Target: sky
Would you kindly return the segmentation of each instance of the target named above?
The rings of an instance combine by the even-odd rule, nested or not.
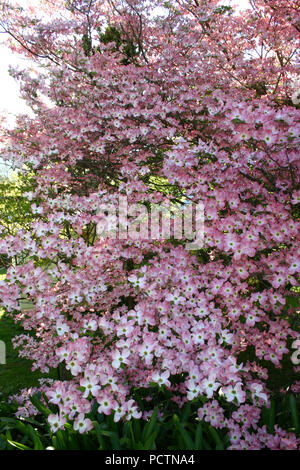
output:
[[[6,34],[1,34],[0,37],[0,108],[0,114],[7,116],[8,124],[12,127],[15,121],[14,115],[21,113],[30,113],[30,109],[26,105],[19,95],[18,83],[9,75],[8,70],[9,66],[20,66],[20,68],[26,67],[26,62],[28,65],[28,60],[25,59],[12,53],[4,43],[6,38]],[[236,0],[231,2],[236,4],[240,10],[248,6],[248,0]],[[6,167],[2,164],[0,158],[0,173],[6,173]],[[25,6],[28,0],[18,0],[18,4]],[[230,1],[224,0],[224,4],[229,4]],[[34,0],[37,4],[39,0]]]
[[[16,56],[15,54],[12,54],[10,50],[2,43],[0,43],[0,86],[1,84],[0,93],[0,111],[2,115],[3,111],[8,117],[10,117],[9,121],[13,123],[13,114],[25,112],[29,109],[21,99],[19,95],[18,85],[14,79],[9,75],[8,71],[9,65],[16,66],[20,66],[22,69],[26,64],[26,60]]]
[[[0,43],[0,115],[6,117],[9,127],[13,127],[15,120],[15,115],[17,114],[30,112],[30,109],[26,105],[24,101],[20,98],[19,93],[18,85],[14,79],[9,75],[8,71],[9,65],[24,67],[26,61],[24,59],[16,57],[6,46]],[[0,174],[7,174],[9,171],[6,166],[2,164],[0,158]]]
[[[25,113],[31,113],[31,111],[20,97],[19,91],[19,87],[15,79],[9,75],[9,66],[18,66],[21,68],[25,68],[28,61],[20,56],[12,53],[9,48],[5,45],[8,35],[2,33],[0,36],[0,115],[6,117],[9,127],[13,127],[15,120],[15,115]],[[0,175],[8,175],[11,171],[1,161],[1,156],[0,158]],[[19,0],[15,2],[24,7],[28,2],[25,0]]]
[[[19,96],[18,85],[14,79],[9,75],[8,70],[9,66],[19,66],[22,68],[26,67],[26,59],[23,58],[12,53],[8,47],[4,44],[7,39],[8,35],[2,33],[0,36],[0,114],[3,112],[10,117],[9,122],[14,123],[13,114],[23,113],[29,110]],[[25,6],[27,2],[24,0],[17,0],[18,5]]]

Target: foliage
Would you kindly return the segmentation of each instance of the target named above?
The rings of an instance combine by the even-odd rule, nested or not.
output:
[[[27,198],[23,194],[32,189],[33,185],[32,175],[29,173],[16,173],[8,178],[0,177],[0,214],[1,232],[0,237],[2,238],[13,235],[20,229],[28,230],[32,221],[34,216],[31,210],[31,205]],[[0,255],[0,268],[5,270],[12,261],[8,255],[4,253]],[[17,256],[15,262],[20,264],[23,260],[22,256],[19,260]]]
[[[17,405],[11,407],[8,402],[10,396],[19,393],[21,389],[30,389],[37,388],[40,386],[39,379],[45,378],[45,374],[41,374],[38,370],[32,372],[32,361],[18,356],[18,352],[14,350],[11,341],[14,336],[20,334],[24,331],[20,325],[16,325],[13,321],[4,314],[3,310],[0,310],[0,340],[4,342],[6,346],[6,364],[0,364],[0,417],[7,416],[8,411],[11,412],[12,408],[16,413],[18,408]],[[52,375],[53,379],[57,377],[57,372],[53,370]]]
[[[41,411],[41,415],[35,419],[27,418],[21,420],[12,417],[6,418],[0,418],[0,449],[5,450],[43,450],[49,448],[56,450],[223,450],[231,446],[227,429],[217,429],[204,421],[200,421],[197,417],[197,408],[201,403],[191,403],[178,410],[160,418],[156,407],[147,420],[133,419],[129,421],[115,423],[111,415],[107,416],[96,412],[96,406],[88,416],[92,420],[94,427],[88,434],[81,434],[75,431],[70,423],[66,423],[63,429],[53,433],[46,419],[50,413],[57,411],[52,407],[45,407],[42,403],[40,396],[36,395],[31,398],[34,405]],[[299,429],[299,420],[296,405],[296,401],[294,395],[287,395],[281,403],[271,402],[270,408],[263,408],[260,424],[267,427],[269,434],[267,439],[271,440],[276,426],[279,422],[289,425],[290,430]],[[282,441],[279,445],[285,447],[284,439],[287,437],[283,434]],[[278,447],[278,442],[273,438],[273,445]],[[294,448],[291,440],[290,449]]]

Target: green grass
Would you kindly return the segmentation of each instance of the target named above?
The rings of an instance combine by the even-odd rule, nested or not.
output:
[[[4,341],[6,348],[6,364],[0,364],[0,416],[4,413],[10,395],[18,394],[20,390],[38,386],[40,385],[38,379],[48,377],[53,378],[57,378],[57,370],[51,370],[49,374],[42,374],[39,370],[32,372],[32,361],[19,357],[17,350],[13,348],[12,342],[12,338],[25,332],[19,324],[15,324],[13,320],[4,313],[4,309],[0,308],[0,341]],[[25,301],[20,301],[20,305],[23,311],[31,308],[32,303]],[[0,280],[4,280],[6,277],[6,269],[0,269]]]
[[[18,393],[21,389],[33,387],[39,385],[38,379],[44,377],[49,377],[49,375],[42,374],[38,371],[31,372],[32,362],[26,359],[18,357],[18,351],[14,349],[11,341],[13,337],[19,334],[22,334],[23,330],[21,326],[15,324],[12,319],[9,318],[5,315],[3,310],[0,310],[0,340],[4,341],[6,348],[6,364],[0,364],[0,416],[1,414],[1,403],[7,403],[8,398],[10,395]],[[24,305],[24,309],[29,306]],[[51,375],[53,378],[53,373]]]

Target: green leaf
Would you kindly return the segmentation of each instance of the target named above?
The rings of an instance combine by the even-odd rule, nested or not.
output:
[[[83,446],[83,450],[93,450],[94,448],[93,444],[91,440],[87,435],[83,434],[82,437]]]
[[[105,441],[102,434],[103,434],[100,426],[98,422],[96,421],[91,422],[93,423],[94,429],[100,446],[101,451],[106,449]]]
[[[68,450],[79,450],[80,446],[80,444],[79,440],[78,440],[76,435],[71,435],[69,432],[67,442],[68,442],[67,447]]]
[[[234,118],[233,120],[232,118],[232,122],[235,124],[239,124],[244,123],[246,122],[238,118]]]
[[[133,419],[132,421],[133,429],[135,437],[135,441],[140,441],[142,436],[140,420],[138,419]]]
[[[55,450],[58,450],[58,441],[56,436],[52,436],[52,444]]]
[[[52,413],[50,409],[45,406],[44,406],[39,397],[41,396],[38,394],[31,397],[30,396],[30,400],[32,403],[37,409],[39,411],[45,416],[47,417]]]
[[[8,443],[12,445],[14,447],[18,448],[20,450],[32,450],[31,448],[25,445],[18,442],[12,440],[8,440]]]
[[[216,445],[216,450],[224,450],[224,445],[222,441],[219,436],[218,431],[217,433],[216,429],[211,426],[209,426],[209,430],[212,437]]]
[[[297,410],[297,406],[296,401],[294,395],[290,395],[289,398],[289,402],[292,416],[293,424],[295,428],[295,433],[298,434],[300,429],[299,426],[299,419]]]
[[[29,423],[26,427],[27,435],[32,439],[34,446],[34,450],[44,450],[44,446],[41,441],[38,435],[38,434],[30,424]]]
[[[157,407],[156,407],[153,412],[151,417],[149,421],[145,426],[143,430],[142,437],[142,441],[145,442],[149,439],[152,434],[157,423],[158,409]]]
[[[7,441],[12,440],[12,436],[9,430],[6,430],[6,437]]]
[[[291,296],[286,296],[286,306],[292,307],[293,308],[297,308],[299,304],[299,297],[294,296],[290,295]]]
[[[155,450],[156,448],[155,441],[159,432],[159,429],[156,429],[152,434],[147,440],[144,445],[143,450]]]
[[[211,446],[209,444],[206,439],[203,438],[203,450],[212,450]]]
[[[180,421],[177,415],[174,415],[173,418],[174,423],[177,430],[182,438],[183,441],[186,448],[186,450],[194,450],[194,443],[188,432],[186,430]]]
[[[67,449],[67,448],[62,431],[60,429],[59,432],[58,430],[52,440],[52,442],[55,436],[55,444],[54,446],[56,450],[63,450]]]
[[[0,437],[0,450],[5,450],[7,448],[7,444],[5,439],[2,438],[2,434]]]
[[[203,424],[199,423],[196,430],[195,441],[195,450],[201,450],[202,448],[203,443],[202,440],[202,433],[203,435],[202,425]]]
[[[122,447],[120,441],[119,436],[117,432],[113,432],[112,434],[111,432],[111,438],[112,448],[115,450],[122,450]]]
[[[183,423],[187,421],[191,413],[191,406],[190,404],[186,404],[183,409],[183,413],[181,417],[181,422]]]

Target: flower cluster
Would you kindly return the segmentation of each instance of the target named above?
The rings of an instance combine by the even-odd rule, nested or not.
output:
[[[258,426],[261,407],[268,405],[271,392],[267,385],[271,369],[282,367],[283,357],[291,355],[290,346],[298,347],[293,293],[298,285],[300,261],[299,238],[299,153],[300,113],[286,79],[295,75],[293,10],[287,1],[281,1],[281,16],[273,7],[278,1],[256,2],[259,15],[250,9],[235,16],[215,2],[170,1],[168,15],[151,13],[137,0],[110,11],[111,2],[95,1],[87,15],[93,34],[101,29],[104,17],[123,28],[126,47],[118,47],[115,38],[105,43],[101,35],[78,47],[83,32],[81,4],[68,14],[69,23],[56,20],[62,6],[54,1],[53,28],[23,18],[31,32],[22,31],[24,44],[33,44],[37,60],[48,60],[48,78],[33,82],[27,74],[19,74],[23,96],[36,112],[35,118],[22,121],[22,127],[7,131],[4,141],[3,157],[24,171],[34,171],[35,183],[26,196],[31,203],[34,216],[30,229],[0,238],[0,253],[12,257],[22,254],[25,262],[8,268],[6,281],[0,281],[1,303],[24,327],[25,332],[14,340],[22,356],[32,359],[34,367],[46,372],[61,365],[68,378],[46,386],[45,393],[59,411],[48,418],[53,431],[60,430],[69,419],[80,433],[88,432],[93,425],[87,416],[96,402],[100,414],[114,414],[115,421],[143,416],[131,391],[156,386],[169,391],[178,406],[205,396],[206,404],[199,409],[198,416],[216,427],[228,427],[232,448],[297,448],[297,437],[277,428],[274,436]],[[100,238],[96,232],[98,207],[116,207],[118,195],[126,195],[130,203],[203,203],[205,210],[204,248],[188,252],[184,240],[118,239]],[[46,95],[52,103],[48,108],[37,96],[37,92]],[[20,308],[20,297],[32,302],[30,310]],[[24,12],[16,10],[13,28],[17,28]],[[294,353],[289,365],[294,374],[298,362]],[[229,418],[225,411],[228,404],[234,410]],[[155,401],[149,394],[148,411]],[[140,24],[143,31],[136,31],[132,24]],[[179,9],[175,16],[170,4]],[[150,2],[162,7],[163,1]],[[298,387],[293,381],[286,386]]]

